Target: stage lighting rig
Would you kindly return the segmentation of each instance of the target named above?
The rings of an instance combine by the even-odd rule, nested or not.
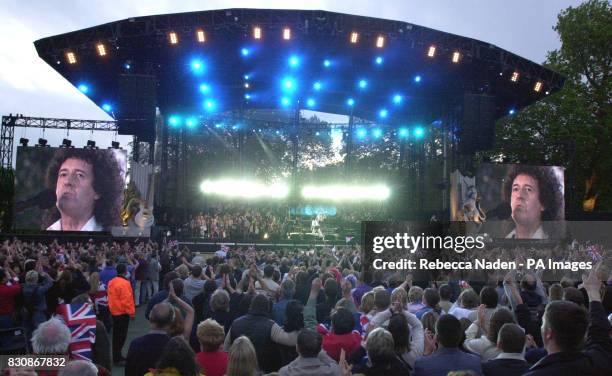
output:
[[[69,139],[63,139],[61,147],[68,148],[72,148],[72,141]]]
[[[29,146],[28,145],[29,139],[25,138],[20,138],[20,144],[25,147]]]
[[[47,145],[47,140],[43,138],[40,138],[39,137],[37,146],[44,147],[48,146]]]

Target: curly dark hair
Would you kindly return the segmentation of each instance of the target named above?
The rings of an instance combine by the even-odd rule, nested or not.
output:
[[[512,189],[513,182],[518,175],[527,175],[538,181],[539,195],[539,201],[545,209],[542,213],[541,221],[560,221],[564,219],[564,215],[563,182],[559,182],[552,167],[542,166],[535,166],[513,165],[509,170],[504,181],[502,194],[505,200],[509,203],[511,199]]]
[[[163,374],[163,369],[174,368],[183,376],[197,376],[200,372],[200,367],[195,360],[195,354],[187,342],[181,336],[177,336],[170,339],[164,347],[163,351],[156,365],[157,371],[153,374]]]
[[[112,150],[86,149],[59,148],[56,152],[48,167],[45,180],[46,187],[55,191],[59,172],[62,165],[66,160],[72,158],[81,160],[91,165],[94,174],[93,185],[93,189],[100,197],[96,202],[94,209],[94,215],[98,224],[102,226],[104,230],[108,230],[113,226],[119,226],[123,199],[124,180],[121,168]],[[60,218],[59,210],[54,205],[43,217],[42,229],[44,230]]]

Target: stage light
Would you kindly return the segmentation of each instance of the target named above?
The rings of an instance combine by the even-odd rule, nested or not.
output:
[[[245,100],[249,100],[251,99],[251,95],[247,93],[247,94],[244,95]]]
[[[241,55],[244,57],[248,56],[250,54],[250,50],[247,48],[242,48],[241,51]]]
[[[209,93],[210,91],[211,90],[209,85],[204,83],[199,86],[200,93],[201,92],[205,94]]]
[[[217,105],[215,101],[209,99],[204,102],[204,109],[209,112],[211,112],[215,110]]]
[[[381,109],[379,112],[379,116],[384,119],[385,118],[387,118],[388,114],[388,110],[384,109]]]
[[[352,32],[350,36],[350,42],[354,44],[356,44],[358,42],[359,34],[356,32]]]
[[[180,116],[176,115],[171,115],[168,121],[170,126],[173,127],[177,127],[181,125],[181,120]]]
[[[29,139],[25,138],[20,138],[20,144],[25,147],[29,146],[28,145]]]
[[[540,92],[543,86],[543,83],[540,81],[536,82],[536,83],[534,87],[534,91],[536,92]]]
[[[320,91],[322,87],[322,85],[319,81],[315,81],[317,82],[314,82],[313,87],[315,91]]]
[[[398,94],[395,94],[393,97],[393,103],[397,105],[401,104],[403,102],[403,98],[402,95]]]
[[[102,109],[106,112],[108,112],[112,111],[112,107],[109,103],[105,103],[102,105]]]
[[[314,99],[312,98],[308,98],[306,102],[308,107],[312,108],[313,107],[314,107],[316,103]]]
[[[385,39],[383,36],[378,36],[376,42],[376,47],[378,48],[382,48],[384,47]]]
[[[62,144],[61,148],[62,147],[67,148],[71,148],[72,146],[72,141],[68,139],[63,139]]]
[[[420,83],[422,79],[423,78],[419,75],[415,75],[417,76],[414,76],[414,82],[416,83]]]
[[[281,100],[281,104],[286,107],[287,105],[288,107],[291,103],[290,99],[287,97],[282,97]]]
[[[310,199],[318,199],[336,201],[361,201],[365,200],[380,201],[388,199],[391,193],[389,188],[384,185],[380,184],[378,185],[365,186],[341,185],[313,186],[304,186],[301,192],[303,198]]]
[[[197,118],[193,117],[188,117],[185,122],[187,127],[190,128],[194,128],[197,124],[198,123]]]
[[[192,59],[190,63],[190,65],[192,72],[198,75],[203,73],[205,69],[205,65],[203,61],[199,59]]]
[[[173,45],[178,43],[178,37],[177,33],[173,32],[168,33],[169,41]]]
[[[285,77],[282,81],[282,87],[283,91],[287,92],[291,92],[295,91],[297,85],[295,79],[291,77]]]
[[[251,77],[247,74],[246,74],[243,76],[244,80],[247,80],[247,82],[250,78]]]
[[[518,82],[518,80],[520,76],[519,72],[518,71],[514,71],[512,74],[511,79],[512,82]]]
[[[363,128],[359,128],[356,132],[357,137],[360,139],[364,139],[367,135],[367,130]]]
[[[200,29],[196,31],[197,42],[202,43],[206,42],[206,36],[204,31]]]
[[[38,146],[45,147],[47,144],[47,140],[43,138],[39,138],[38,141]]]
[[[78,90],[84,93],[86,93],[90,90],[89,89],[88,85],[84,84],[79,84],[78,86]]]
[[[452,62],[455,63],[459,63],[461,56],[461,55],[458,51],[454,51],[452,57]]]
[[[244,84],[244,88],[246,89],[250,88],[250,84],[247,82],[245,83]]]
[[[327,59],[325,59],[323,63],[323,66],[327,68],[331,66],[331,61]]]
[[[351,107],[354,106],[355,102],[356,101],[352,98],[348,98],[346,104],[347,102],[347,105]]]
[[[291,29],[289,28],[284,28],[283,31],[283,39],[286,40],[290,40],[291,38]]]
[[[374,138],[377,139],[381,137],[383,133],[381,129],[377,128],[375,128],[372,132]]]
[[[375,62],[377,65],[381,65],[383,62],[384,61],[382,57],[381,56],[377,56],[379,57],[376,57]]]
[[[98,44],[97,44],[96,48],[99,56],[106,56],[106,50],[104,44],[100,44],[102,43]]]
[[[318,132],[317,130],[315,133],[316,136],[319,136],[320,134],[319,130]]]
[[[257,26],[253,28],[253,38],[258,40],[262,38],[262,29],[259,27]]]
[[[76,64],[77,62],[76,55],[72,52],[67,52],[66,55],[67,62],[70,64]]]
[[[366,88],[368,84],[367,80],[363,79],[362,79],[360,80],[359,80],[358,84],[359,88],[364,89]]]
[[[112,141],[111,143],[111,147],[114,149],[119,149],[120,145],[120,143],[115,141]]]
[[[401,127],[403,128],[399,128],[398,133],[399,137],[402,138],[407,138],[409,136],[409,132],[407,128]]]
[[[289,65],[294,68],[299,66],[300,64],[300,60],[297,56],[293,55],[292,54],[288,60]]]
[[[509,115],[514,115],[515,113],[515,109],[510,109],[508,112]]]
[[[288,186],[282,183],[265,184],[255,181],[250,181],[242,179],[221,179],[216,181],[208,180],[202,181],[200,188],[202,192],[207,195],[216,195],[239,199],[257,199],[259,198],[282,199],[288,196],[289,190]]]
[[[429,47],[427,52],[427,56],[431,58],[435,57],[436,49],[436,47],[432,45],[432,46]]]
[[[124,67],[126,70],[130,70],[131,69],[131,65],[130,63],[126,63],[125,62]]]
[[[88,140],[87,143],[87,147],[92,149],[96,148],[96,142],[93,140]]]
[[[216,128],[218,129],[223,127],[223,124],[219,123],[216,123],[215,125],[215,129]]]
[[[425,130],[421,127],[416,127],[413,132],[415,139],[421,139],[423,138],[425,134]]]
[[[545,94],[548,95],[551,93],[548,91],[546,91]]]

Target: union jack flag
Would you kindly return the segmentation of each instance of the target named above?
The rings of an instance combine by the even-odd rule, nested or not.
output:
[[[82,304],[63,304],[59,306],[57,310],[70,330],[71,334],[71,338],[69,348],[71,359],[92,361],[92,346],[95,341],[96,331],[96,316],[92,303],[84,303]]]

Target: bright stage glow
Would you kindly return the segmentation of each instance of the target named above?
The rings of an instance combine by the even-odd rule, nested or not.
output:
[[[88,85],[84,84],[79,84],[78,86],[78,90],[84,93],[86,93],[90,90],[89,89]]]
[[[256,27],[253,28],[253,38],[258,40],[261,39],[262,35],[262,32],[261,27],[256,26]]]
[[[203,73],[205,69],[205,66],[202,60],[198,59],[192,59],[190,63],[190,66],[193,73],[198,74],[198,75]]]
[[[247,93],[247,94],[244,95],[244,97],[246,100],[250,100],[251,99],[251,95]]]
[[[514,115],[515,113],[515,109],[510,109],[508,112],[509,115]]]
[[[323,63],[324,67],[328,68],[329,67],[331,66],[331,61],[329,59],[325,59]]]
[[[314,107],[316,104],[315,100],[312,98],[308,98],[306,102],[307,106],[310,108]]]
[[[177,127],[181,125],[181,120],[180,116],[176,115],[171,115],[168,120],[169,125],[172,127]]]
[[[354,107],[355,102],[356,101],[352,98],[348,98],[347,101],[347,105],[352,107],[353,105]]]
[[[428,49],[427,56],[431,58],[435,57],[436,49],[436,47],[432,45]]]
[[[356,131],[356,133],[358,138],[363,139],[367,136],[367,130],[363,128],[361,128]]]
[[[104,44],[100,43],[101,44],[97,44],[97,51],[99,56],[106,56],[106,49]]]
[[[385,39],[383,36],[379,36],[377,37],[376,46],[378,48],[382,48],[384,47]]]
[[[247,48],[242,48],[241,51],[241,55],[245,57],[249,55],[250,54],[250,50]]]
[[[289,57],[288,62],[291,67],[294,68],[298,67],[300,64],[300,58],[295,55],[293,55]]]
[[[196,117],[190,117],[188,118],[187,118],[185,122],[187,127],[190,128],[192,128],[196,126],[198,122]]]
[[[73,52],[67,52],[66,54],[66,58],[69,64],[76,64],[77,61],[76,56]]]
[[[204,102],[204,109],[209,112],[211,112],[215,110],[217,105],[215,101],[209,99]]]
[[[282,97],[281,100],[281,104],[286,107],[287,105],[288,107],[291,103],[290,99],[287,97]]]
[[[402,138],[407,138],[409,136],[409,132],[407,128],[401,127],[403,128],[399,128],[398,133],[399,137]]]
[[[322,84],[318,81],[316,82],[314,82],[313,86],[314,90],[319,91],[321,90],[322,86]]]
[[[246,74],[243,76],[244,80],[248,80],[247,81],[250,79],[250,75]]]
[[[228,198],[245,199],[260,199],[264,198],[275,199],[281,199],[287,197],[289,191],[288,186],[282,183],[278,183],[267,185],[256,181],[252,181],[237,179],[221,179],[216,181],[208,180],[203,181],[200,186],[202,193],[209,195],[216,195]]]
[[[354,44],[356,44],[358,42],[359,34],[356,32],[352,32],[350,36],[350,42]]]
[[[283,39],[286,40],[290,40],[291,38],[291,29],[289,28],[284,28],[283,31]]]
[[[364,89],[366,88],[368,84],[367,80],[363,79],[362,79],[360,80],[359,80],[358,84],[359,88]]]
[[[543,83],[541,81],[537,81],[535,85],[533,90],[536,92],[540,92],[543,86]]]
[[[131,68],[131,64],[127,63],[126,64],[125,62],[124,67],[126,70],[130,70]]]
[[[425,132],[424,128],[420,127],[416,127],[413,132],[416,139],[420,139],[424,137],[425,133]]]
[[[377,56],[379,57],[376,57],[375,62],[377,65],[381,65],[383,62],[384,61],[382,57],[381,56]]]
[[[102,109],[107,112],[113,111],[112,110],[112,105],[109,104],[109,103],[105,103],[102,105]]]
[[[173,44],[173,45],[178,43],[178,35],[174,32],[170,32],[168,35],[170,43]]]
[[[335,201],[361,201],[365,200],[376,201],[382,201],[388,199],[391,193],[390,189],[386,186],[381,184],[382,185],[362,186],[340,185],[318,186],[305,186],[302,190],[302,197],[309,199],[317,199]]]
[[[284,77],[282,81],[282,90],[285,92],[292,92],[296,90],[296,82],[294,78],[290,77]]]
[[[512,73],[511,80],[513,82],[518,82],[519,76],[520,76],[518,71],[516,71]]]
[[[416,75],[414,78],[414,82],[416,83],[420,83],[422,79],[423,78],[419,75]]]
[[[459,63],[461,56],[460,52],[456,51],[454,51],[452,57],[452,62],[455,63]]]
[[[383,133],[381,129],[377,128],[375,128],[372,132],[374,138],[378,139],[379,138],[383,135]]]
[[[196,32],[196,36],[199,43],[203,43],[206,42],[206,36],[204,31],[202,30],[197,30]]]
[[[402,103],[403,99],[402,95],[398,94],[395,94],[393,97],[393,103],[398,105]]]
[[[209,85],[207,84],[201,84],[199,88],[200,92],[204,93],[205,94],[209,93],[210,91],[211,90]]]
[[[382,118],[387,118],[388,114],[388,110],[384,109],[381,109],[379,112],[379,116]]]

